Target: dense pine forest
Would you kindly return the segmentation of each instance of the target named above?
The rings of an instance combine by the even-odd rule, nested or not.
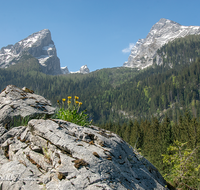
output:
[[[177,39],[167,44],[157,51],[158,52],[154,59],[155,64],[151,67],[140,71],[136,69],[124,68],[114,68],[98,70],[85,75],[81,74],[73,74],[54,76],[46,75],[41,72],[39,63],[35,58],[30,55],[26,54],[21,58],[17,64],[6,69],[0,69],[0,90],[3,90],[8,84],[12,84],[21,87],[25,86],[35,91],[35,93],[39,94],[50,100],[55,107],[56,102],[69,95],[74,96],[79,96],[83,104],[82,108],[87,110],[95,124],[101,124],[110,121],[114,122],[118,121],[123,122],[129,119],[149,119],[153,116],[157,116],[160,122],[164,117],[166,113],[172,122],[178,121],[180,115],[182,115],[187,107],[195,118],[200,116],[199,101],[199,87],[200,81],[199,77],[200,69],[199,65],[200,61],[200,35],[195,36],[188,36],[184,38]],[[158,59],[161,65],[157,65],[157,61]]]
[[[172,166],[167,166],[163,164],[163,158],[162,154],[166,154],[167,148],[177,140],[182,143],[187,142],[186,149],[193,150],[200,145],[200,71],[200,35],[195,35],[177,39],[165,45],[158,50],[151,67],[143,70],[124,68],[117,68],[103,69],[87,74],[73,74],[53,76],[43,74],[37,59],[28,54],[23,55],[17,64],[5,69],[0,69],[0,90],[2,91],[7,85],[12,84],[22,88],[25,86],[48,99],[51,100],[53,106],[57,106],[57,101],[68,96],[78,96],[83,104],[81,108],[87,111],[94,124],[114,132],[121,136],[127,142],[138,150],[143,155],[156,166],[163,175],[169,173]],[[199,149],[193,154],[195,163],[200,164],[199,158],[200,154]],[[193,183],[194,190],[198,185],[197,181]],[[195,172],[190,175],[198,176]]]
[[[136,150],[147,159],[156,166],[163,176],[169,175],[168,182],[171,182],[172,185],[176,187],[181,185],[181,187],[186,187],[182,189],[195,189],[200,188],[200,181],[197,180],[200,178],[200,173],[195,171],[195,167],[200,166],[200,159],[199,161],[200,153],[200,123],[198,119],[191,116],[190,111],[186,110],[183,116],[179,117],[178,121],[172,124],[171,120],[166,115],[161,123],[157,117],[153,117],[149,120],[130,120],[122,124],[109,122],[103,125],[100,125],[100,127],[118,134]],[[171,174],[173,170],[174,164],[164,164],[163,162],[164,158],[163,154],[172,155],[173,151],[167,151],[168,147],[174,145],[176,140],[182,143],[187,143],[184,147],[185,152],[190,149],[194,151],[191,155],[187,154],[187,159],[190,159],[190,155],[194,158],[183,164],[193,164],[192,169],[190,165],[190,170],[187,168],[182,169],[187,178],[179,179],[179,174],[176,174],[172,180],[171,178]],[[180,182],[185,182],[186,186],[180,184]],[[179,158],[181,162],[181,159],[183,158],[176,157],[176,162]]]

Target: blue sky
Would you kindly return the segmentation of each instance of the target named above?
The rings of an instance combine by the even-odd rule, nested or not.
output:
[[[130,51],[128,51],[129,47],[136,43],[138,39],[146,37],[152,26],[162,18],[169,19],[186,26],[193,25],[200,26],[200,16],[199,12],[200,0],[193,0],[189,1],[183,0],[5,0],[0,0],[0,15],[1,21],[0,28],[0,48],[17,42],[36,32],[46,28],[50,30],[54,42],[57,50],[57,54],[60,59],[61,66],[67,66],[70,71],[78,71],[82,65],[87,65],[91,72],[98,69],[122,66],[125,61],[127,61]]]

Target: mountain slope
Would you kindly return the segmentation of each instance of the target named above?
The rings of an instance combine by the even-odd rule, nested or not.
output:
[[[153,26],[145,39],[139,39],[135,46],[132,48],[131,53],[128,59],[129,60],[122,65],[125,67],[129,67],[142,69],[147,67],[153,64],[153,60],[156,55],[156,51],[160,48],[165,44],[177,38],[179,38],[187,36],[187,35],[200,34],[200,26],[183,26],[173,21],[166,19],[162,18],[154,25]]]
[[[128,81],[121,86],[117,88],[113,94],[114,99],[116,99],[113,105],[118,105],[114,108],[119,110],[119,106],[116,102],[121,102],[123,110],[135,117],[151,117],[151,115],[155,115],[162,116],[167,113],[172,120],[176,121],[186,108],[190,109],[195,117],[199,117],[200,111],[199,107],[198,107],[200,99],[199,89],[200,83],[199,79],[200,72],[199,68],[200,62],[199,60],[200,56],[200,35],[192,35],[177,39],[165,45],[156,52],[158,56],[154,58],[154,62],[153,66],[141,71],[135,78]],[[156,65],[158,60],[163,63],[160,65]]]

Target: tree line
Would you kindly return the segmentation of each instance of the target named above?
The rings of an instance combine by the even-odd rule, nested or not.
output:
[[[171,175],[174,164],[177,160],[177,157],[174,161],[173,165],[166,165],[163,161],[163,155],[168,154],[168,159],[173,151],[168,152],[168,147],[175,145],[175,142],[185,143],[187,142],[186,146],[184,150],[192,149],[191,150],[197,149],[193,155],[193,161],[195,165],[200,167],[200,162],[199,158],[200,154],[200,122],[197,118],[193,117],[187,109],[182,117],[180,115],[178,122],[172,123],[169,117],[165,116],[162,122],[159,122],[158,117],[153,117],[149,120],[130,120],[122,124],[113,122],[110,121],[106,123],[98,126],[100,127],[113,132],[117,134],[123,138],[127,142],[138,151],[154,165],[160,172],[164,177],[166,174]],[[184,182],[194,188],[200,188],[200,178],[200,174],[194,170],[196,168],[191,168],[189,175],[189,178],[185,181],[185,179],[180,179],[177,181],[172,181],[173,185],[177,187],[181,182],[186,181]],[[196,181],[193,180],[195,177]],[[191,163],[187,163],[190,165]]]

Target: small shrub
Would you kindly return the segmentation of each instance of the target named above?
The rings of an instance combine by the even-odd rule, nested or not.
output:
[[[48,163],[52,165],[53,163],[53,162],[47,148],[42,147],[43,152],[44,156],[47,160]]]
[[[168,154],[163,154],[163,163],[169,167],[170,168],[168,172],[164,176],[165,179],[177,188],[190,189],[195,189],[200,184],[199,173],[200,166],[195,159],[195,154],[197,150],[198,147],[192,150],[186,147],[187,141],[186,143],[182,143],[176,140],[174,143],[174,145],[170,145],[168,149],[167,148]]]
[[[11,127],[23,126],[27,126],[29,121],[30,121],[31,118],[29,116],[23,117],[19,117],[21,116],[17,117],[14,117],[13,120],[13,125],[12,123],[13,126]]]
[[[86,166],[89,164],[87,162],[82,159],[78,159],[73,162],[75,163],[74,166],[78,169],[82,166]]]

